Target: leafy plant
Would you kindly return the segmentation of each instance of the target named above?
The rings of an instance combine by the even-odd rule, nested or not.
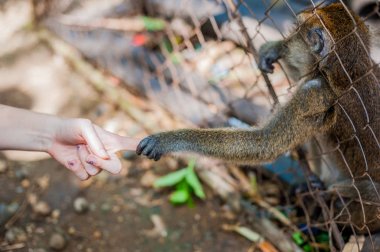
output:
[[[164,176],[157,179],[154,184],[155,188],[170,187],[175,186],[175,191],[171,194],[169,199],[172,204],[183,204],[187,203],[189,206],[193,206],[193,200],[192,195],[194,195],[201,199],[205,199],[205,194],[202,186],[195,172],[195,160],[193,159],[189,161],[188,166],[177,171],[168,174]]]

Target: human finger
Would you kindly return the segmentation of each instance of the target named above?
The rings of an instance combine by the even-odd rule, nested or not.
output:
[[[109,159],[109,156],[106,151],[99,137],[95,131],[93,124],[88,120],[83,120],[81,124],[81,128],[82,134],[90,150],[96,155],[104,159]]]
[[[89,178],[89,176],[87,172],[86,172],[79,159],[75,158],[76,159],[71,159],[66,162],[65,166],[70,170],[74,172],[76,176],[80,178],[81,180],[85,180]]]
[[[104,146],[105,146],[107,150],[111,150],[115,152],[123,150],[130,150],[135,151],[139,142],[141,141],[141,139],[129,137],[121,136],[117,134],[109,132],[96,125],[93,125],[98,136],[103,140]]]
[[[117,139],[117,143],[115,147],[116,151],[126,150],[135,151],[141,139],[135,138],[127,137],[116,135],[113,136]]]
[[[91,155],[87,156],[86,162],[96,167],[100,168],[109,172],[113,174],[118,174],[121,170],[121,163],[117,156],[114,154],[110,154],[110,159],[105,160],[98,157],[96,155],[90,154]]]
[[[78,156],[84,168],[88,174],[92,176],[98,174],[100,171],[100,169],[86,162],[88,155],[90,155],[90,153],[85,145],[77,145],[77,150]]]

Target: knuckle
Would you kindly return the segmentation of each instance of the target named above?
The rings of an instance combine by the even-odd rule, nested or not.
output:
[[[115,170],[115,174],[116,174],[120,173],[121,169],[122,169],[121,164],[117,164]]]
[[[100,160],[98,160],[95,156],[91,155],[89,155],[86,160],[86,163],[93,166],[99,166],[100,164],[99,165]]]
[[[71,170],[76,173],[77,172],[81,171],[80,170],[80,167],[77,165],[70,167],[70,171]]]
[[[92,125],[92,123],[89,119],[81,118],[80,119],[76,119],[78,120],[77,122],[80,127],[84,127],[85,128],[91,125]]]
[[[68,169],[73,170],[71,171],[76,171],[78,168],[77,161],[75,160],[72,160],[68,161],[66,165]]]

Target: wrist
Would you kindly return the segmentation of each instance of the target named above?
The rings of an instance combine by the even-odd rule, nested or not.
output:
[[[0,118],[5,119],[0,121],[0,150],[15,150],[38,151],[43,151],[47,152],[53,144],[55,136],[60,124],[61,118],[49,115],[33,112],[26,110],[11,107],[3,105],[0,105]]]
[[[51,154],[51,151],[54,146],[55,141],[63,124],[65,119],[59,117],[47,115],[46,122],[44,128],[38,133],[39,145],[40,151],[46,152],[50,154]]]

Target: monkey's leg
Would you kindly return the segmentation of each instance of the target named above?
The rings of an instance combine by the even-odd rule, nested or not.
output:
[[[367,179],[358,179],[354,180],[348,179],[332,185],[331,188],[337,191],[337,193],[340,197],[336,199],[336,203],[335,204],[337,216],[336,217],[338,222],[345,222],[354,224],[357,233],[367,233],[369,229],[371,232],[380,231],[380,219],[379,215],[380,209],[380,184],[374,181]]]
[[[380,233],[374,233],[370,235],[372,236],[367,236],[365,237],[365,241],[363,246],[361,250],[361,252],[369,252],[380,251]]]
[[[157,160],[165,153],[183,151],[187,151],[196,152],[205,155],[242,162],[260,162],[271,161],[281,154],[303,142],[314,135],[328,129],[335,121],[335,114],[332,106],[334,99],[332,92],[328,85],[321,79],[315,79],[307,82],[300,87],[295,93],[293,97],[283,108],[278,111],[265,127],[258,129],[254,129],[248,130],[228,128],[210,129],[187,129],[165,132],[149,136],[141,141],[137,149],[137,153],[145,155],[149,158]]]

